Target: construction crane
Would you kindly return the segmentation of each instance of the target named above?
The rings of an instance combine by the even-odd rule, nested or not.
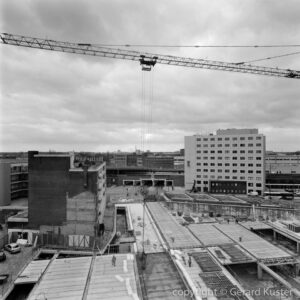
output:
[[[78,54],[121,59],[136,61],[140,62],[143,71],[150,71],[157,64],[173,65],[178,66],[226,71],[254,74],[297,79],[300,79],[300,71],[258,66],[245,63],[230,63],[218,61],[181,57],[168,55],[152,54],[151,53],[104,47],[86,43],[72,43],[24,36],[5,33],[0,33],[1,39],[3,44],[47,50]]]

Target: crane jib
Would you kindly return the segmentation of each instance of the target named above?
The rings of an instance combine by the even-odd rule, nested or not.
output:
[[[77,54],[129,60],[139,61],[143,70],[149,71],[157,64],[163,64],[177,66],[197,68],[236,72],[279,77],[296,79],[300,79],[300,71],[259,66],[243,63],[230,63],[219,61],[215,61],[167,55],[154,54],[150,53],[99,46],[88,43],[74,43],[51,40],[17,35],[5,33],[0,33],[1,39],[3,44],[47,50],[63,52]]]

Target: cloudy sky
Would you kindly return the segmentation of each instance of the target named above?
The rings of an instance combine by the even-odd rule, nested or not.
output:
[[[184,135],[213,132],[220,128],[257,128],[267,136],[267,149],[281,151],[300,150],[300,80],[161,65],[156,65],[153,72],[142,72],[138,62],[53,52],[0,44],[1,62],[1,112],[0,151],[54,150],[61,151],[112,151],[117,150],[132,151],[136,148],[141,148],[141,132],[147,132],[144,149],[171,151],[183,148]],[[1,16],[0,31],[10,33],[63,41],[99,44],[196,45],[277,45],[300,44],[300,0],[228,0],[224,1],[218,0],[161,0],[157,1],[125,0],[94,1],[90,0],[2,0],[0,6]],[[132,48],[141,51],[231,62],[246,61],[300,51],[300,47],[272,48]],[[300,54],[255,63],[262,66],[300,70]],[[143,117],[143,108],[146,112],[146,118]]]

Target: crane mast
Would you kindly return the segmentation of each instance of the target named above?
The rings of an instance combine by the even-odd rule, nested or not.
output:
[[[49,39],[44,39],[24,36],[5,33],[1,33],[0,36],[3,44],[47,50],[86,55],[137,61],[141,64],[143,70],[148,71],[156,64],[161,64],[179,66],[197,68],[218,70],[243,73],[247,73],[270,76],[300,79],[300,71],[259,66],[243,63],[230,63],[218,61],[182,57],[167,55],[155,54],[143,52],[106,47],[85,43],[76,43],[57,41]]]

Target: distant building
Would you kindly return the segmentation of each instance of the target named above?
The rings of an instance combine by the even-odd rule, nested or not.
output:
[[[78,152],[80,153],[76,153],[75,157],[75,161],[80,162],[78,163],[83,163],[89,161],[87,162],[96,163],[102,163],[103,161],[103,155],[100,153],[96,153],[82,152]]]
[[[67,225],[68,221],[74,221],[74,214],[68,211],[68,207],[73,208],[77,206],[79,212],[79,207],[84,208],[83,203],[88,202],[90,206],[85,209],[81,209],[82,215],[91,209],[98,214],[103,201],[105,201],[106,175],[106,170],[105,163],[95,165],[79,167],[75,167],[74,162],[74,154],[54,154],[56,153],[40,154],[35,151],[28,152],[29,182],[29,196],[28,209],[29,225],[34,228],[38,228],[42,225],[55,226],[60,226]],[[92,198],[94,198],[94,205],[90,208]],[[76,219],[81,217],[76,214]],[[94,213],[95,223],[97,218]],[[85,201],[83,198],[84,194],[86,197]]]
[[[175,156],[174,159],[174,168],[177,169],[184,169],[184,156]]]
[[[144,168],[153,169],[174,169],[174,158],[171,156],[165,156],[159,155],[161,156],[152,155],[148,155],[150,156],[145,156],[143,159],[143,164]]]
[[[266,154],[266,173],[275,174],[300,174],[300,152],[299,154],[293,153],[282,153],[270,152]]]
[[[258,129],[227,129],[225,130],[217,130],[216,134],[187,136],[185,140],[185,188],[190,189],[194,188],[199,191],[215,193],[245,194],[252,192],[258,192],[258,194],[262,194],[264,190],[265,178],[265,168],[264,164],[265,156],[265,136],[258,133]]]
[[[6,205],[10,205],[11,201],[15,199],[26,197],[28,196],[28,165],[27,160],[8,159],[4,159],[0,161],[0,206]]]

